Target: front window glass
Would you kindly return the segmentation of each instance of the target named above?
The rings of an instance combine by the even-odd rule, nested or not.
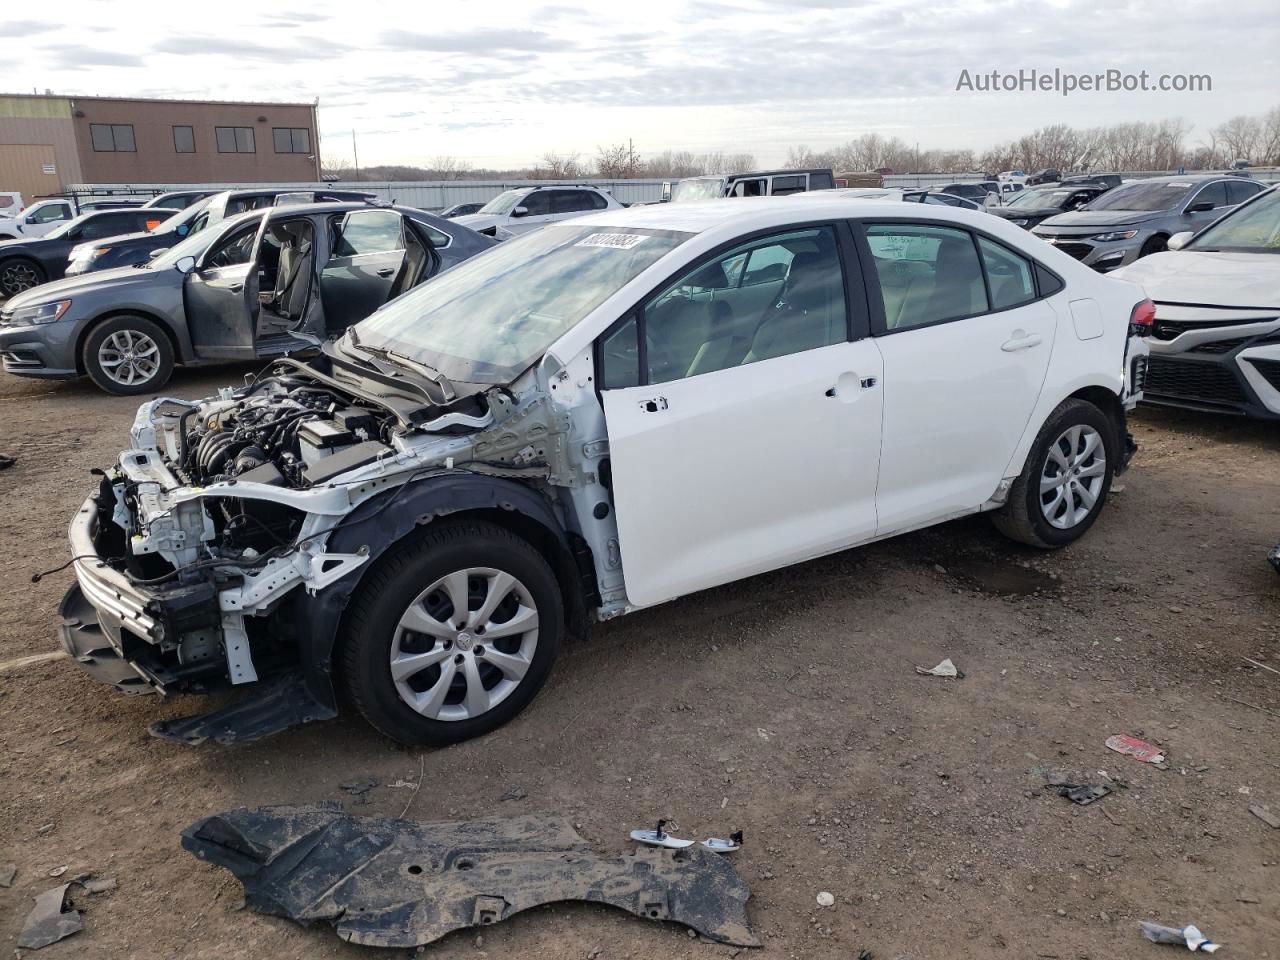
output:
[[[657,384],[814,349],[845,341],[848,333],[843,273],[833,228],[827,226],[794,231],[753,240],[693,269],[660,294],[643,311],[644,334],[648,345],[648,383]]]
[[[478,212],[482,214],[495,215],[506,215],[516,206],[525,191],[517,190],[508,190],[498,195],[483,206]]]
[[[1170,209],[1186,197],[1195,184],[1190,181],[1148,181],[1126,184],[1112,189],[1091,202],[1089,210],[1111,210],[1154,211]]]
[[[723,178],[699,178],[683,180],[675,185],[671,198],[672,202],[680,202],[719,198],[723,195],[724,183]]]
[[[192,233],[179,242],[148,262],[147,266],[152,269],[166,269],[171,268],[184,257],[190,256],[198,259],[217,238],[218,231],[205,231]],[[259,215],[247,219],[256,224],[259,219]]]
[[[1273,189],[1265,195],[1234,212],[1203,231],[1185,248],[1205,252],[1227,251],[1280,252],[1280,190]]]
[[[360,343],[389,350],[434,367],[454,381],[476,383],[507,383],[539,358],[552,343],[586,317],[598,305],[691,236],[678,231],[552,225],[515,238],[462,263],[386,305],[354,328]]]
[[[84,223],[91,214],[83,214],[62,224],[44,236],[51,239],[61,237]],[[47,219],[57,219],[51,217]]]
[[[866,233],[879,279],[887,328],[891,331],[927,325],[987,312],[988,306],[982,270],[973,241],[965,230],[928,225],[879,224],[867,226]]]

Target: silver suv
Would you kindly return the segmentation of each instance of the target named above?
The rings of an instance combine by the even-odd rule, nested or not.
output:
[[[1201,229],[1264,189],[1264,184],[1238,176],[1219,174],[1157,177],[1123,184],[1106,192],[1081,209],[1047,218],[1031,232],[1096,270],[1106,272],[1167,248],[1168,239],[1174,234]]]
[[[452,218],[453,223],[461,224],[488,236],[518,234],[534,230],[548,223],[580,216],[584,214],[622,206],[613,196],[603,189],[590,185],[557,185],[514,188],[505,191],[485,204],[477,213]]]

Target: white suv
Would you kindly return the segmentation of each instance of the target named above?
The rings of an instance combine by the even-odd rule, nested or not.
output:
[[[474,214],[456,217],[453,222],[465,225],[483,234],[494,236],[500,228],[506,234],[520,234],[536,229],[546,224],[605,209],[618,208],[623,206],[605,190],[589,185],[550,185],[509,189],[500,194]]]

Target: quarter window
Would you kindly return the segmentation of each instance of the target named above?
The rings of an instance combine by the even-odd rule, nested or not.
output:
[[[253,127],[215,127],[215,132],[217,151],[221,153],[256,153],[256,148],[254,132]]]
[[[791,231],[749,241],[692,269],[646,304],[641,318],[647,363],[644,371],[647,383],[662,383],[814,349],[848,340],[848,323],[843,272],[834,228],[826,226]]]
[[[339,227],[332,256],[338,258],[400,250],[404,248],[401,219],[400,215],[389,211],[370,211],[349,214]]]
[[[889,331],[918,327],[987,312],[989,308],[982,268],[973,240],[965,230],[929,225],[874,224],[865,229],[879,280],[886,325]]]
[[[978,237],[978,244],[986,272],[992,309],[997,311],[1009,309],[1029,302],[1037,298],[1033,267],[1029,260],[984,237]]]
[[[172,129],[174,144],[176,153],[196,153],[193,127],[188,125],[174,125]]]
[[[306,128],[273,128],[274,149],[276,153],[310,154],[310,130]]]
[[[92,146],[95,152],[136,152],[136,148],[133,124],[90,124],[90,130]]]
[[[637,317],[633,316],[621,326],[600,340],[600,389],[616,389],[640,385],[640,374],[638,327]]]

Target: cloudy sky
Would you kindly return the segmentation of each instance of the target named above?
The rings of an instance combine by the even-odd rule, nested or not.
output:
[[[796,143],[819,150],[872,130],[931,147],[980,147],[1055,121],[1085,125],[1181,116],[1195,125],[1191,141],[1228,116],[1280,106],[1280,23],[1273,0],[1236,0],[1230,4],[1080,0],[932,4],[902,0],[670,0],[626,4],[507,2],[333,3],[321,0],[292,5],[224,0],[212,5],[126,0],[65,0],[49,7],[9,0],[0,14],[0,92],[52,91],[69,94],[311,101],[319,97],[323,154],[349,159],[351,130],[358,132],[361,165],[422,162],[446,154],[483,166],[527,166],[547,151],[594,154],[595,145],[632,139],[641,154],[671,150],[753,152],[762,163],[779,162]],[[959,74],[1020,68],[1094,73],[1109,69],[1212,76],[1212,93],[957,93]]]

